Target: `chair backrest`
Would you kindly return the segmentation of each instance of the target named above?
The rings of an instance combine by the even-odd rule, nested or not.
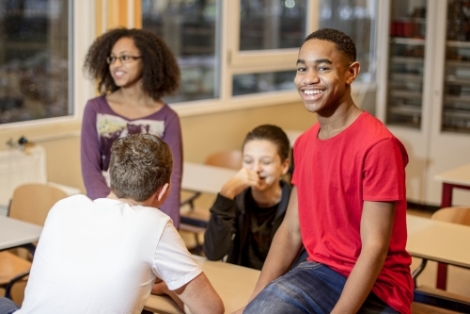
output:
[[[445,207],[447,208],[442,208],[436,211],[431,217],[431,218],[436,220],[454,223],[470,226],[470,207]]]
[[[221,151],[215,152],[211,154],[206,157],[205,164],[215,166],[233,169],[237,170],[241,169],[242,165],[242,152],[239,150],[229,150],[227,151]]]
[[[9,217],[35,224],[43,226],[46,218],[49,211],[56,202],[68,196],[66,192],[59,188],[45,183],[29,183],[18,186],[14,191],[9,209]]]

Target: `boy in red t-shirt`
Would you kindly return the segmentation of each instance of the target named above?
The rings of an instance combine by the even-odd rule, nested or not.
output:
[[[351,38],[342,32],[332,29],[320,29],[307,37],[299,51],[295,84],[307,110],[317,114],[318,122],[298,138],[294,147],[294,161],[293,190],[285,218],[274,238],[271,248],[250,302],[243,313],[410,313],[413,284],[410,272],[411,257],[406,251],[406,210],[405,167],[408,161],[406,150],[381,122],[355,105],[351,96],[351,85],[359,73],[360,66],[356,59],[356,48]],[[308,260],[287,273],[303,242],[309,256]]]

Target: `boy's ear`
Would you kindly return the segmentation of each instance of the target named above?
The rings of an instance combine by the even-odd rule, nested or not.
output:
[[[157,192],[157,200],[160,202],[164,200],[166,198],[168,189],[169,187],[169,183],[165,183]]]
[[[358,75],[360,71],[360,66],[359,62],[355,61],[356,62],[351,63],[348,67],[347,73],[348,77],[346,80],[347,84],[350,85],[352,84]]]

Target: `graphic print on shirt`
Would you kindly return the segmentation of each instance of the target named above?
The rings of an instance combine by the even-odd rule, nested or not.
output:
[[[164,132],[164,121],[144,119],[129,121],[123,118],[113,115],[97,113],[97,129],[99,138],[103,152],[109,152],[114,141],[119,138],[125,137],[130,134],[147,133],[155,135],[161,138]],[[102,154],[102,161],[104,168],[102,169],[107,169],[109,164],[110,154]]]

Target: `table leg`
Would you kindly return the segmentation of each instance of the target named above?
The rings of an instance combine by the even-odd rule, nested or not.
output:
[[[437,268],[437,274],[436,287],[439,289],[446,290],[447,274],[447,264],[443,263],[438,263]]]
[[[436,287],[439,289],[446,290],[447,272],[447,264],[443,263],[438,263],[437,274]],[[441,208],[449,207],[452,206],[452,200],[453,184],[443,183],[442,191]]]
[[[441,208],[448,207],[452,206],[452,197],[454,185],[446,183],[443,183],[442,192],[441,204]]]

